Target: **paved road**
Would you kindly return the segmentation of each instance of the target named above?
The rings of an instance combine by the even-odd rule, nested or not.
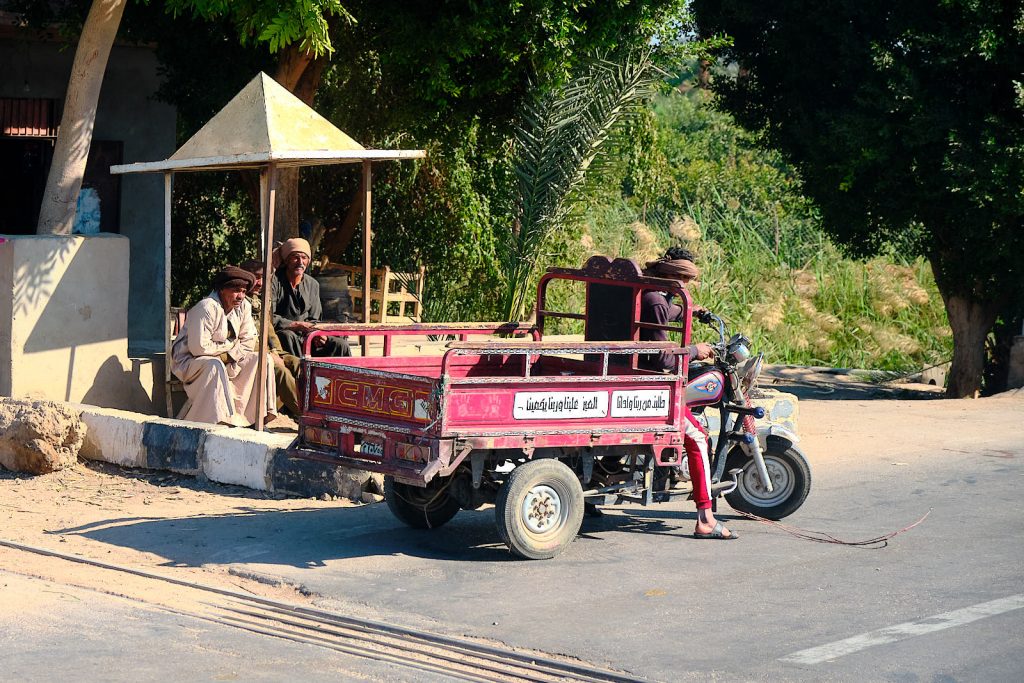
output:
[[[362,679],[397,681],[407,680],[407,672],[390,665],[363,658],[350,657],[331,650],[255,634],[183,614],[176,614],[110,595],[27,577],[0,570],[0,599],[5,600],[16,594],[32,596],[32,608],[13,611],[0,607],[0,646],[4,655],[0,681],[123,681],[135,683],[162,683],[168,681],[300,681],[332,683]],[[417,672],[418,681],[442,681],[441,677],[430,677]]]
[[[877,550],[809,542],[721,511],[743,538],[729,543],[692,540],[693,510],[685,503],[611,508],[602,519],[585,520],[582,534],[562,556],[547,562],[518,562],[498,543],[491,510],[463,512],[442,529],[420,533],[397,524],[384,506],[268,512],[175,520],[137,520],[75,531],[97,543],[162,555],[171,566],[228,568],[235,573],[283,579],[324,596],[319,602],[340,611],[444,633],[480,637],[608,665],[650,680],[764,680],[1007,681],[1024,679],[1024,522],[1019,511],[1024,464],[1024,400],[973,402],[931,401],[803,401],[800,422],[816,477],[808,503],[786,523],[855,541],[900,529],[930,511],[926,521]],[[232,647],[242,653],[255,645],[242,636]],[[209,680],[184,674],[180,680]]]

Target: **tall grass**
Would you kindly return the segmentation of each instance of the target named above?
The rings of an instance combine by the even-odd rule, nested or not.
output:
[[[693,300],[724,317],[732,331],[746,333],[772,363],[909,371],[950,359],[952,342],[944,308],[928,264],[921,259],[903,263],[889,255],[864,262],[848,258],[819,231],[800,237],[780,233],[777,252],[774,231],[738,213],[707,211],[678,220],[687,226],[689,239],[639,223],[626,206],[598,207],[589,213],[579,255],[588,252],[645,260],[663,252],[669,245],[683,240],[696,254],[703,275],[691,290]],[[565,296],[557,302],[566,309],[582,307],[582,297]],[[696,326],[694,340],[712,340],[712,331]],[[580,326],[561,325],[559,332],[581,332]]]
[[[850,259],[829,240],[812,203],[800,193],[800,180],[776,153],[760,150],[752,136],[735,125],[730,118],[707,107],[700,95],[675,93],[656,99],[649,129],[639,131],[650,143],[649,149],[634,154],[631,167],[620,183],[627,191],[594,197],[583,218],[583,229],[573,243],[551,251],[563,255],[548,262],[577,265],[594,253],[632,258],[641,264],[662,254],[671,244],[682,244],[695,252],[703,275],[691,288],[692,300],[722,315],[733,332],[745,332],[769,362],[908,371],[948,360],[952,354],[952,340],[944,308],[928,264],[921,260],[907,262],[892,254],[865,261]],[[564,310],[582,310],[583,294],[565,291],[552,298]],[[582,332],[582,325],[561,322],[554,327],[560,332]],[[695,340],[713,340],[713,332],[698,325],[694,333]]]

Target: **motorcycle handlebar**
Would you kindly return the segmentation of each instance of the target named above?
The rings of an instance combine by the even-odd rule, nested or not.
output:
[[[720,338],[720,344],[724,347],[726,340],[725,325],[723,320],[715,314],[706,309],[696,314],[698,321],[713,326],[716,322]]]

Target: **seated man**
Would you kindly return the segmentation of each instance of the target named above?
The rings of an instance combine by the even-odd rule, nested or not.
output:
[[[246,295],[255,280],[251,273],[233,266],[227,266],[214,276],[211,293],[188,311],[184,324],[171,350],[171,370],[183,383],[189,398],[178,417],[182,419],[247,427],[257,422],[257,382],[259,353],[256,346],[256,329]],[[267,399],[267,422],[276,417],[276,395],[273,377],[269,374],[265,388]]]
[[[309,243],[304,238],[292,238],[282,243],[278,249],[281,265],[276,271],[271,283],[272,323],[285,353],[302,358],[303,339],[315,328],[315,324],[321,320],[322,310],[319,283],[305,272],[310,263],[311,251]],[[351,355],[347,340],[341,337],[317,337],[311,355],[325,357],[347,356]]]
[[[711,486],[707,436],[688,407],[685,407],[684,444],[693,490],[693,499],[697,509],[698,517],[694,532],[694,538],[728,540],[738,537],[716,519],[712,511],[710,492]],[[674,280],[684,289],[693,280],[699,276],[699,268],[694,264],[692,254],[684,249],[671,248],[664,258],[646,264],[643,275]],[[640,321],[662,325],[681,320],[683,313],[682,306],[671,303],[670,296],[664,292],[651,290],[642,295]],[[641,368],[662,371],[674,369],[676,361],[671,353],[643,355],[638,362]],[[686,347],[690,360],[701,360],[711,357],[713,353],[712,347],[704,342]],[[640,339],[644,341],[669,341],[667,330],[640,329]],[[694,306],[693,313],[705,310]]]
[[[277,395],[279,402],[278,408],[284,407],[292,417],[297,417],[301,414],[296,381],[300,368],[300,359],[293,355],[285,353],[275,330],[271,325],[268,336],[268,348],[274,362],[273,366]],[[261,325],[261,294],[264,277],[264,263],[257,260],[251,260],[242,264],[242,268],[254,276],[255,282],[248,295],[257,332],[257,343]]]

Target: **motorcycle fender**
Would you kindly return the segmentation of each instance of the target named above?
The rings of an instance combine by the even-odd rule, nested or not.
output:
[[[787,442],[786,447],[791,447],[799,442],[799,437],[793,432],[783,427],[776,425],[768,425],[758,427],[758,440],[762,450],[766,450],[769,438],[778,439]]]

